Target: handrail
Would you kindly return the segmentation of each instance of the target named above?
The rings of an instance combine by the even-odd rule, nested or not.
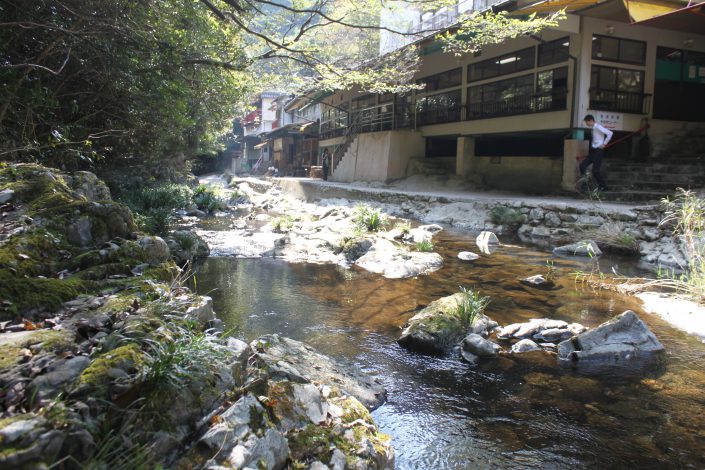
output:
[[[605,149],[606,149],[638,134],[639,134],[649,128],[650,126],[651,125],[647,124],[645,126],[622,137],[614,141],[609,142],[605,147]]]

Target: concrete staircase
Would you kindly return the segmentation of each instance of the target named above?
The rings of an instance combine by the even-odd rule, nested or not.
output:
[[[623,201],[659,201],[666,196],[674,194],[676,188],[693,189],[700,189],[705,188],[705,158],[673,158],[663,162],[654,161],[644,162],[636,162],[621,160],[611,160],[607,157],[603,166],[607,184],[610,190],[600,196],[606,200]]]

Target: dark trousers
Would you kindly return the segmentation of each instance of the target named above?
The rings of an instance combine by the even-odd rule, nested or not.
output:
[[[588,166],[592,163],[592,173],[600,189],[603,189],[607,187],[601,173],[602,162],[604,155],[604,149],[591,147],[588,156],[580,163],[579,167],[581,175],[584,175]]]

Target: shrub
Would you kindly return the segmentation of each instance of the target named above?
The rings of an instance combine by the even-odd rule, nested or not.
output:
[[[480,296],[479,292],[464,287],[460,287],[461,293],[461,298],[458,302],[455,314],[460,318],[463,325],[470,327],[478,315],[482,313],[490,302],[490,297],[484,296]]]
[[[506,206],[498,205],[489,210],[489,215],[490,219],[493,224],[498,225],[519,225],[522,221],[522,214],[514,209]]]
[[[386,226],[387,222],[386,218],[379,209],[375,209],[362,205],[356,207],[355,221],[356,227],[360,230],[374,232],[381,230]]]

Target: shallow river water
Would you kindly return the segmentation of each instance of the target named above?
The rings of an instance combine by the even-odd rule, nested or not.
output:
[[[643,313],[634,299],[605,291],[597,291],[576,282],[572,272],[592,270],[592,262],[552,258],[550,253],[519,246],[501,246],[495,253],[470,263],[456,259],[458,251],[475,250],[473,237],[443,231],[433,239],[445,261],[444,268],[428,276],[394,281],[355,268],[349,269],[328,265],[291,264],[271,259],[252,260],[210,257],[196,274],[197,292],[213,296],[216,312],[233,335],[249,341],[265,333],[278,333],[307,343],[326,354],[353,362],[382,380],[388,392],[388,401],[372,414],[383,432],[392,435],[398,469],[542,468],[705,468],[705,344],[672,328],[657,317]],[[459,286],[475,288],[492,299],[486,313],[502,325],[534,318],[552,317],[592,327],[629,308],[637,311],[668,350],[661,361],[636,376],[585,376],[549,363],[523,363],[501,358],[484,362],[479,369],[472,369],[455,357],[433,357],[407,352],[395,343],[405,321],[431,301],[459,291]],[[519,279],[535,274],[546,274],[546,262],[551,259],[558,273],[559,290],[543,291],[521,286]],[[623,272],[628,266],[624,261],[603,259],[600,267],[606,271],[619,262]]]

